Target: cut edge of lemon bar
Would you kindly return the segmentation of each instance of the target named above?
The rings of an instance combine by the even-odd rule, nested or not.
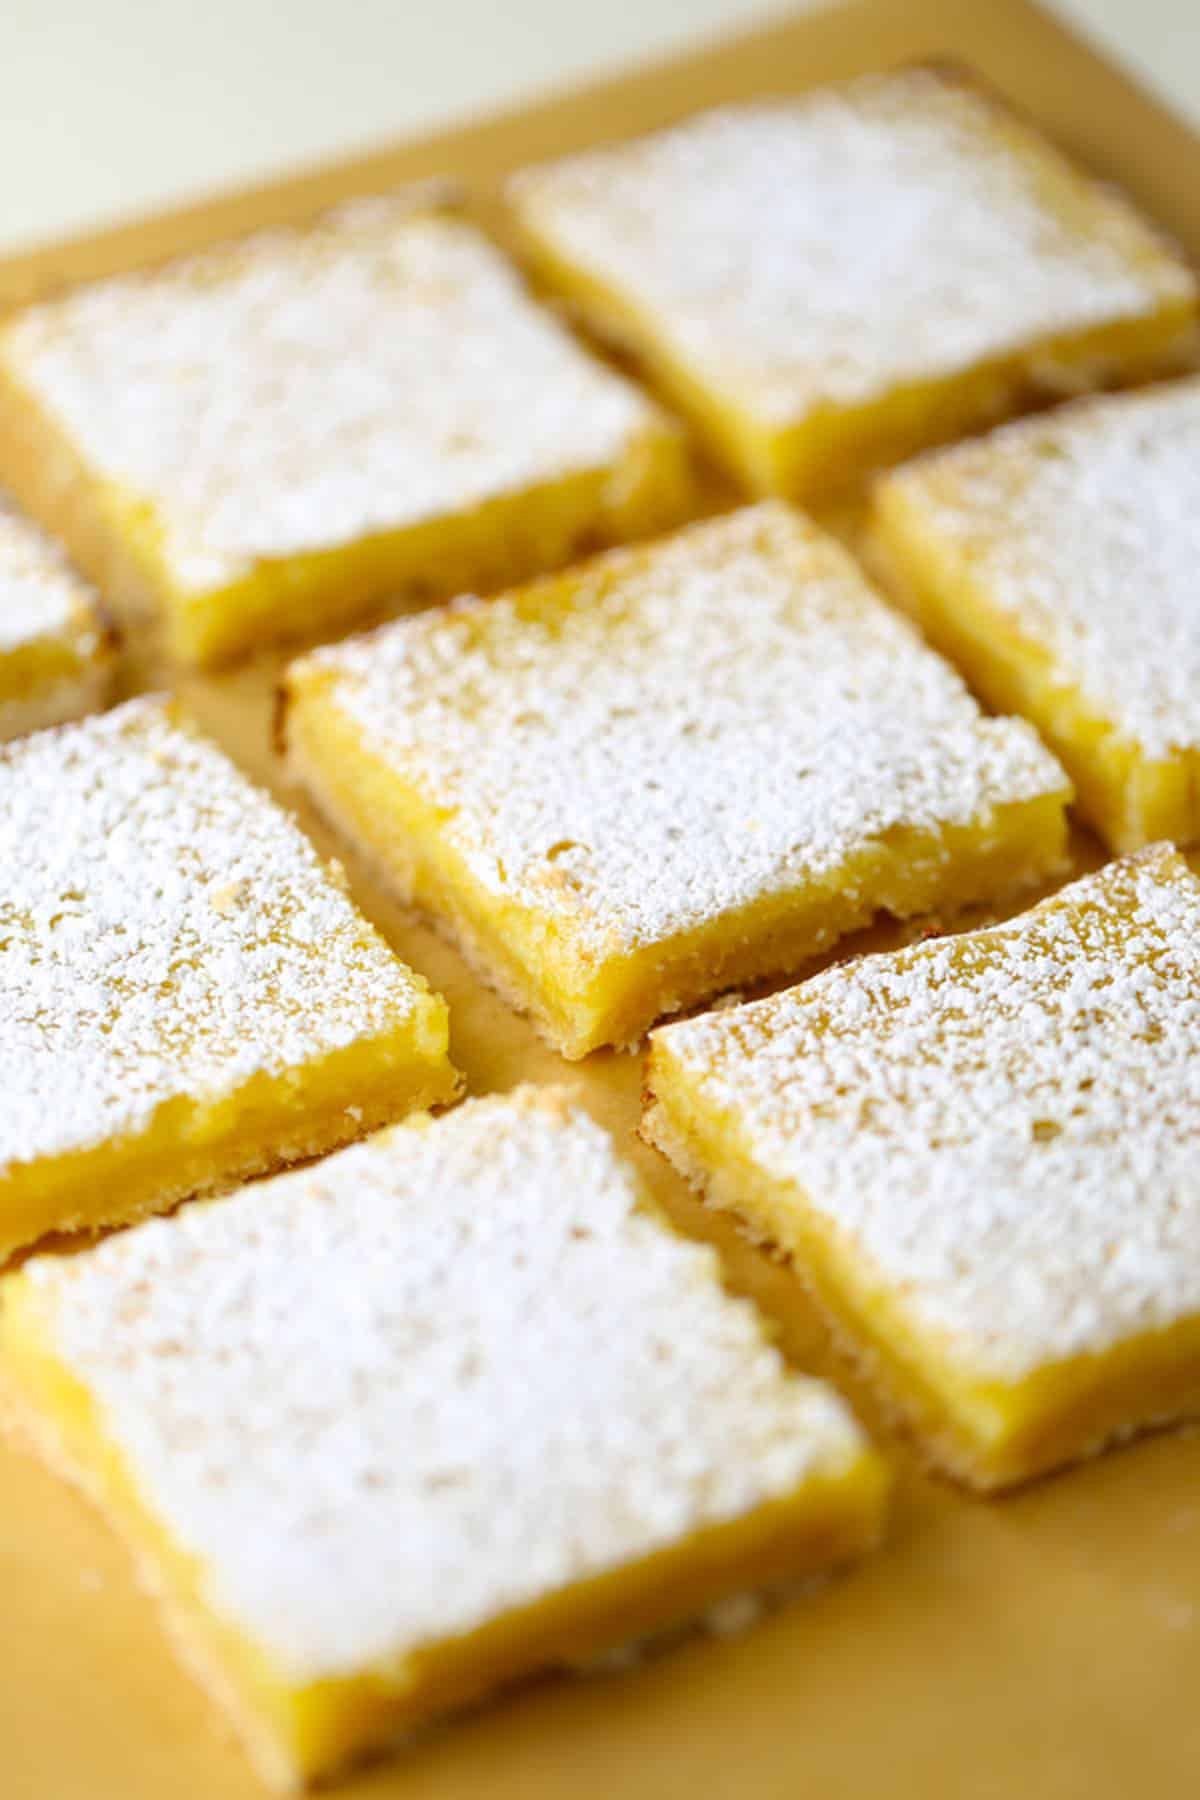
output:
[[[688,1054],[688,1030],[715,1022],[714,1017],[657,1029],[649,1041],[641,1136],[667,1159],[707,1204],[733,1215],[749,1236],[783,1254],[797,1279],[797,1293],[818,1306],[842,1355],[859,1369],[887,1414],[929,1461],[969,1487],[985,1492],[1009,1488],[1092,1456],[1139,1433],[1200,1415],[1200,1309],[1152,1322],[1103,1347],[1046,1359],[1008,1380],[970,1363],[952,1337],[918,1320],[894,1281],[872,1267],[794,1179],[769,1168],[733,1097],[720,1101],[705,1080],[705,1056]],[[1198,884],[1172,846],[1153,846],[1068,887],[1009,924],[953,940],[973,949],[1077,903],[1086,910],[1089,885],[1140,862],[1155,882]],[[799,988],[720,1016],[720,1032],[735,1046],[753,1013],[804,1002]],[[918,957],[935,945],[865,959],[871,963]]]
[[[69,1262],[44,1256],[0,1280],[0,1343],[4,1356],[0,1417],[10,1430],[101,1511],[133,1555],[142,1584],[157,1598],[178,1658],[232,1721],[261,1774],[273,1785],[291,1791],[336,1774],[433,1720],[537,1669],[573,1665],[699,1618],[723,1599],[829,1571],[875,1547],[882,1534],[891,1479],[888,1467],[826,1384],[781,1369],[774,1381],[813,1398],[812,1445],[803,1473],[790,1487],[763,1468],[753,1497],[739,1513],[709,1525],[687,1527],[663,1547],[582,1578],[568,1577],[533,1600],[497,1609],[468,1631],[416,1642],[350,1672],[307,1679],[211,1601],[204,1562],[181,1545],[148,1496],[77,1360],[63,1349],[61,1319],[72,1300]],[[502,1099],[468,1102],[442,1122],[416,1115],[342,1156],[375,1156],[390,1147],[403,1154],[408,1133],[471,1125],[470,1114],[482,1105],[498,1115],[494,1130],[531,1109],[569,1121],[579,1110],[564,1092],[524,1089]],[[280,1184],[336,1177],[339,1155],[309,1171],[277,1177],[259,1192],[202,1203],[196,1210],[266,1201]],[[704,1280],[720,1287],[714,1253],[689,1244],[680,1248],[712,1260]],[[169,1218],[138,1229],[170,1230],[178,1223]],[[69,1277],[57,1296],[55,1260]],[[654,1206],[640,1194],[637,1208],[658,1219]]]
[[[448,212],[422,210],[397,196],[340,207],[308,227],[260,232],[156,268],[110,279],[15,314],[0,326],[0,474],[28,512],[65,545],[125,626],[145,639],[154,652],[185,666],[214,666],[276,641],[304,642],[335,635],[381,606],[418,605],[475,587],[492,588],[562,565],[581,550],[645,537],[695,512],[695,489],[685,435],[672,418],[568,336],[562,325],[526,293],[498,250],[472,226]],[[274,541],[234,552],[205,544],[204,515],[226,506],[217,470],[196,505],[172,505],[169,471],[157,496],[105,469],[99,420],[88,422],[99,451],[71,430],[24,344],[25,336],[53,352],[57,335],[80,360],[61,377],[67,397],[86,413],[89,316],[97,310],[111,333],[123,293],[153,292],[156,283],[185,283],[193,269],[201,288],[259,258],[265,271],[317,234],[362,233],[367,255],[383,254],[390,219],[394,232],[425,227],[461,235],[478,261],[477,279],[495,284],[500,354],[507,315],[528,341],[540,335],[550,357],[574,369],[578,389],[595,394],[600,411],[608,388],[626,390],[629,421],[604,454],[580,450],[530,479],[502,479],[465,504],[436,504],[427,514],[405,519],[404,489],[383,484],[360,499],[373,520],[324,539],[306,518],[298,544],[290,544],[288,519],[276,524]],[[339,467],[356,466],[336,440],[329,452],[332,483]],[[293,446],[281,440],[277,455],[283,481]],[[459,434],[469,450],[471,427]],[[511,431],[522,429],[518,408]]]
[[[405,899],[448,927],[474,967],[566,1057],[575,1060],[606,1044],[634,1044],[655,1020],[753,980],[791,970],[883,912],[906,917],[937,910],[949,913],[1043,879],[1064,865],[1069,782],[1049,759],[1038,791],[996,801],[973,819],[899,825],[859,845],[819,878],[801,878],[636,943],[599,942],[520,895],[510,878],[506,897],[490,891],[447,837],[444,827],[457,808],[405,776],[354,716],[355,670],[377,669],[407,625],[293,662],[282,685],[281,739],[291,772],[327,818]],[[814,584],[844,588],[847,607],[864,606],[892,619],[843,551],[800,515],[776,501],[690,527],[652,545],[622,550],[471,609],[471,602],[424,616],[422,632],[470,630],[474,619],[484,640],[507,608],[514,622],[569,617],[579,595],[619,593],[624,578],[636,583],[667,560],[694,556],[698,580],[707,580],[706,562],[750,549],[773,569],[812,559]],[[561,886],[561,872],[551,864],[537,891],[549,901]],[[904,636],[896,654],[933,655]]]
[[[332,696],[308,689],[303,675],[288,682],[285,724],[288,766],[324,817],[403,899],[449,932],[477,975],[524,1015],[563,1057],[574,1062],[605,1046],[633,1047],[657,1020],[757,980],[789,972],[885,913],[902,919],[932,913],[951,916],[983,901],[1036,884],[1064,866],[1067,839],[1065,790],[1004,806],[970,826],[901,834],[894,841],[871,846],[844,865],[835,884],[816,887],[804,905],[795,894],[762,901],[671,941],[659,942],[602,966],[563,939],[548,939],[542,922],[515,906],[498,906],[463,863],[440,843],[438,810],[404,787],[384,758],[371,754]]]
[[[30,520],[23,518],[0,493],[0,741],[6,741],[33,730],[75,719],[104,707],[112,691],[115,660],[115,639],[102,618],[93,590],[71,568],[59,548]]]
[[[334,865],[324,865],[285,814],[188,726],[177,704],[151,697],[7,746],[0,754],[0,781],[12,759],[53,773],[56,750],[77,744],[89,776],[103,788],[105,735],[145,738],[146,777],[181,743],[212,759],[206,773],[209,790],[225,787],[227,806],[249,834],[274,835],[273,877],[323,913],[331,940],[290,949],[283,966],[295,980],[311,979],[314,955],[355,975],[361,994],[373,964],[379,987],[375,1017],[357,1033],[347,1033],[345,1019],[306,1035],[304,1055],[284,1067],[265,1060],[240,1076],[209,1070],[184,1086],[168,1081],[161,1097],[146,1104],[147,1029],[145,992],[131,991],[121,1003],[130,1016],[113,1055],[134,1058],[126,1072],[108,1071],[114,1094],[127,1081],[135,1091],[127,1115],[113,1118],[98,1086],[102,1037],[90,1026],[73,1038],[72,1004],[94,1012],[106,977],[104,965],[77,958],[80,993],[74,1000],[53,940],[73,926],[76,909],[98,906],[97,936],[112,945],[111,893],[92,895],[81,864],[65,866],[51,901],[38,874],[24,882],[15,862],[0,880],[0,906],[14,905],[14,990],[0,957],[0,999],[14,1008],[11,1046],[0,1019],[0,1056],[27,1056],[37,1019],[39,996],[53,996],[61,1078],[91,1095],[88,1131],[79,1135],[60,1104],[61,1142],[26,1146],[10,1128],[11,1153],[0,1160],[0,1260],[47,1235],[126,1224],[180,1201],[326,1151],[402,1116],[403,1112],[453,1101],[462,1081],[448,1056],[449,1028],[447,1002],[399,958],[356,910]],[[184,876],[182,906],[200,906],[220,929],[253,959],[260,911],[234,847],[226,876],[216,873],[203,893]],[[142,900],[148,939],[120,935],[120,955],[141,953],[151,967],[163,951],[153,900]],[[170,1034],[180,1029],[179,1004],[171,1017],[158,1010],[158,1056],[187,1059]],[[177,921],[166,898],[162,923],[169,943]],[[27,1080],[14,1103],[18,1109],[35,1105]],[[33,806],[38,782],[30,774],[21,781]],[[123,879],[136,884],[141,877],[134,856]],[[55,818],[55,795],[46,791],[46,817]],[[277,1016],[281,1033],[288,1022],[281,999]],[[73,1079],[71,1057],[84,1060]]]
[[[697,338],[696,321],[672,315],[572,245],[571,181],[582,170],[593,204],[607,167],[695,132],[740,110],[732,107],[696,116],[658,134],[522,170],[508,182],[508,200],[523,253],[537,279],[575,309],[586,326],[640,360],[652,382],[673,401],[750,491],[816,502],[836,498],[861,484],[864,474],[1053,398],[1105,386],[1132,385],[1192,365],[1197,341],[1198,290],[1183,256],[1118,192],[1087,175],[970,71],[955,64],[930,61],[812,91],[812,104],[843,95],[848,103],[908,87],[916,103],[923,89],[936,103],[968,109],[976,145],[1021,174],[1063,232],[1100,240],[1144,290],[1142,304],[1114,317],[1060,325],[933,376],[899,375],[883,389],[846,402],[821,401],[780,418],[739,394],[735,370],[715,375],[681,341],[684,326]],[[801,295],[817,268],[797,270],[794,290]],[[702,301],[692,300],[692,311],[703,326]],[[709,345],[714,365],[721,359],[716,339]]]
[[[77,720],[106,707],[113,694],[115,651],[109,646],[75,659],[70,645],[58,636],[39,639],[7,657],[0,652],[0,744],[37,730]]]
[[[94,1232],[135,1223],[178,1204],[324,1154],[390,1124],[409,1111],[450,1104],[462,1093],[462,1078],[449,1059],[448,1007],[413,970],[406,971],[422,988],[391,1029],[297,1065],[274,1077],[260,1073],[230,1093],[211,1100],[196,1094],[164,1101],[141,1130],[88,1147],[18,1165],[0,1174],[0,1264],[16,1252],[51,1235]]]
[[[1173,382],[1136,394],[1087,400],[1008,427],[982,439],[938,451],[888,473],[875,486],[868,528],[868,553],[884,584],[991,707],[1028,717],[1071,775],[1080,812],[1115,852],[1127,852],[1162,839],[1186,844],[1200,837],[1200,742],[1172,733],[1165,713],[1150,725],[1157,742],[1149,747],[1120,716],[1120,704],[1087,690],[1081,669],[1072,667],[1069,642],[1059,652],[1021,608],[1012,568],[1002,567],[998,578],[1012,599],[999,604],[990,571],[1007,550],[1023,565],[1021,498],[1014,486],[1023,456],[1028,455],[1028,482],[1036,489],[1041,458],[1051,459],[1053,479],[1061,463],[1074,462],[1086,483],[1089,429],[1096,427],[1099,454],[1118,444],[1125,423],[1133,464],[1138,421],[1165,407],[1161,430],[1175,432],[1169,409],[1194,394],[1200,412],[1200,382]],[[1065,620],[1087,614],[1087,570],[1029,564],[1027,579],[1042,606],[1054,606],[1056,586]],[[1185,539],[1179,581],[1186,582],[1193,551]],[[991,469],[997,484],[990,498],[978,498]],[[1039,504],[1037,533],[1052,525],[1050,513]],[[1094,497],[1098,506],[1121,499],[1106,488]],[[1152,598],[1144,629],[1155,631]],[[1096,534],[1102,547],[1105,520],[1097,517]],[[1154,703],[1149,694],[1138,711],[1148,715]],[[1123,496],[1136,507],[1137,494]]]

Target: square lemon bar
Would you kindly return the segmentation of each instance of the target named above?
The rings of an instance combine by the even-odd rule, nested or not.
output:
[[[308,1156],[455,1092],[445,1005],[378,938],[289,818],[159,699],[141,699],[91,719],[34,734],[0,751],[0,1258],[46,1233],[118,1223],[296,1157]]]
[[[886,478],[878,487],[872,539],[928,633],[957,663],[988,703],[1027,715],[1070,770],[1084,814],[1114,849],[1129,850],[1161,837],[1183,843],[1200,837],[1200,380],[1193,378],[1130,395],[1085,401],[920,460]]]
[[[109,280],[25,310],[0,328],[0,471],[31,512],[56,533],[124,616],[151,624],[163,650],[185,663],[212,663],[274,639],[334,632],[367,606],[404,594],[451,593],[465,585],[517,579],[562,562],[581,541],[622,539],[675,521],[684,507],[685,462],[680,433],[640,392],[591,358],[525,291],[509,265],[479,232],[452,216],[413,213],[411,202],[396,197],[354,204],[306,228],[269,231],[154,270]]]
[[[694,1183],[783,1250],[882,1389],[939,1462],[973,1486],[1001,1487],[1089,1453],[1138,1429],[1200,1411],[1200,1056],[1200,885],[1173,848],[1157,845],[1078,881],[1007,925],[856,961],[762,1002],[662,1029],[651,1039],[644,1132]]]
[[[700,114],[650,137],[531,169],[512,180],[510,198],[533,265],[599,331],[628,345],[752,491],[812,499],[854,485],[863,471],[1012,412],[1031,399],[1176,367],[1193,339],[1197,283],[1182,258],[1111,189],[1087,178],[1029,126],[960,75],[919,66],[789,98]]]
[[[825,1384],[787,1371],[750,1304],[724,1294],[715,1252],[679,1239],[647,1210],[635,1176],[603,1131],[555,1090],[524,1090],[397,1126],[314,1167],[144,1225],[72,1258],[40,1256],[0,1284],[0,1344],[22,1413],[43,1453],[101,1503],[144,1564],[188,1663],[234,1717],[265,1775],[284,1786],[329,1774],[352,1757],[527,1671],[586,1656],[694,1615],[732,1592],[825,1568],[871,1545],[880,1533],[887,1475],[843,1404]]]
[[[650,547],[625,550],[494,601],[467,600],[299,660],[286,676],[283,729],[292,769],[353,843],[373,857],[405,896],[449,925],[476,966],[569,1057],[636,1040],[656,1018],[754,978],[794,967],[883,909],[899,916],[968,902],[1042,876],[1062,859],[1069,782],[1025,722],[983,717],[956,674],[868,586],[841,545],[777,501],[692,526]]]
[[[41,727],[81,716],[104,705],[110,689],[114,660],[112,639],[103,622],[91,589],[71,568],[61,550],[9,503],[0,491],[0,741]]]

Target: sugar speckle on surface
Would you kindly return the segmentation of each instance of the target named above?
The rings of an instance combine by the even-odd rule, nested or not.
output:
[[[1094,1352],[1200,1312],[1200,1192],[1195,1175],[1200,1119],[1200,884],[1170,847],[1158,846],[1081,879],[1023,916],[996,928],[861,959],[759,1003],[663,1028],[654,1039],[712,1106],[731,1110],[764,1177],[796,1186],[796,1206],[810,1209],[918,1329],[946,1346],[955,1363],[985,1379],[1016,1380],[1045,1363]]]
[[[0,1179],[22,1164],[85,1148],[145,1127],[158,1105],[177,1096],[226,1097],[255,1074],[281,1072],[393,1027],[425,1001],[427,990],[362,919],[297,827],[216,748],[176,719],[169,704],[149,696],[78,724],[46,730],[0,752]]]
[[[347,1674],[456,1634],[794,1492],[811,1476],[838,1477],[866,1451],[863,1436],[832,1389],[787,1371],[750,1304],[724,1294],[714,1251],[681,1240],[641,1209],[636,1181],[602,1129],[557,1094],[525,1090],[395,1128],[312,1167],[125,1232],[72,1259],[35,1258],[23,1272],[46,1316],[53,1352],[88,1388],[106,1435],[132,1474],[143,1502],[181,1551],[199,1560],[204,1598],[296,1680]]]
[[[0,656],[45,638],[66,639],[80,660],[93,656],[100,648],[103,633],[91,589],[70,565],[61,549],[29,520],[22,516],[0,489]]]
[[[893,828],[936,829],[987,819],[999,806],[1066,791],[1067,779],[1024,722],[983,717],[955,672],[870,590],[842,548],[789,508],[768,503],[695,526],[647,549],[615,553],[553,584],[485,602],[468,600],[318,652],[295,667],[295,692],[311,677],[323,683],[373,753],[440,811],[442,836],[490,894],[558,920],[602,956],[664,939],[770,895],[837,884],[850,857]]]
[[[1076,686],[1097,713],[1150,758],[1200,747],[1200,377],[1126,395],[1088,400],[920,459],[889,478],[888,487],[928,534],[933,545],[1023,637],[1046,652],[1061,683]]]

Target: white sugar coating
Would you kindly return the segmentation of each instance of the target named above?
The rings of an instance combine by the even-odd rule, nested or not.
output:
[[[1118,197],[1079,176],[1049,147],[980,94],[929,69],[911,69],[783,100],[710,111],[644,139],[529,170],[512,182],[512,199],[526,224],[579,270],[609,285],[645,312],[690,368],[768,421],[784,424],[822,405],[858,404],[902,383],[948,375],[1053,337],[1140,316],[1195,296],[1189,270]]]
[[[587,356],[553,318],[533,304],[501,254],[470,226],[450,217],[417,215],[401,198],[358,203],[304,230],[274,230],[153,271],[103,282],[21,313],[0,335],[0,356],[75,443],[91,469],[153,506],[171,571],[186,589],[212,588],[233,579],[256,561],[314,551],[473,508],[490,498],[612,463],[658,415],[634,388]]]
[[[158,1105],[182,1094],[214,1100],[233,1093],[254,1074],[281,1072],[395,1027],[426,1002],[427,990],[357,913],[299,830],[212,745],[174,721],[168,705],[153,698],[132,701],[108,714],[35,735],[0,752],[0,1181],[20,1165],[91,1146],[145,1128]]]
[[[848,858],[894,826],[935,829],[987,818],[999,806],[1065,790],[1067,780],[1027,724],[983,717],[956,674],[869,589],[841,547],[783,504],[768,503],[689,528],[646,550],[615,553],[546,588],[485,602],[467,601],[316,653],[298,668],[332,680],[332,695],[372,751],[441,810],[440,834],[491,895],[558,919],[601,956],[656,942],[768,896],[837,880]]]
[[[845,1474],[866,1446],[847,1410],[824,1385],[787,1372],[749,1304],[724,1295],[714,1252],[682,1241],[639,1208],[637,1184],[605,1133],[555,1092],[523,1090],[389,1130],[316,1166],[132,1230],[70,1260],[36,1259],[25,1273],[52,1310],[52,1348],[92,1393],[103,1429],[126,1461],[145,1505],[202,1568],[205,1599],[298,1680],[343,1674],[457,1634],[793,1492],[810,1477]]]
[[[1200,380],[1193,378],[1129,395],[1082,402],[909,465],[889,484],[908,509],[915,509],[939,556],[949,558],[1018,632],[1048,653],[1060,680],[1075,685],[1103,718],[1151,758],[1200,747]]]
[[[104,641],[91,590],[70,565],[62,551],[30,521],[22,516],[0,489],[0,656],[49,637],[67,640],[80,660],[97,655]]]
[[[702,1105],[731,1109],[766,1176],[795,1185],[863,1269],[864,1281],[882,1284],[919,1330],[948,1345],[954,1363],[983,1377],[1009,1381],[1061,1358],[1104,1350],[1134,1335],[1200,1313],[1200,1191],[1195,1170],[1200,1106],[1200,886],[1175,851],[1160,845],[1076,882],[1026,915],[995,929],[859,960],[768,1000],[664,1029],[657,1038],[688,1078],[698,1079]]]

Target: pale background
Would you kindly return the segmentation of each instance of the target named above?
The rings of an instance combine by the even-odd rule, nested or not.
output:
[[[790,9],[765,0],[0,0],[0,248],[25,245],[440,124]],[[1060,0],[1059,8],[1135,69],[1194,122],[1200,125],[1200,0]]]

